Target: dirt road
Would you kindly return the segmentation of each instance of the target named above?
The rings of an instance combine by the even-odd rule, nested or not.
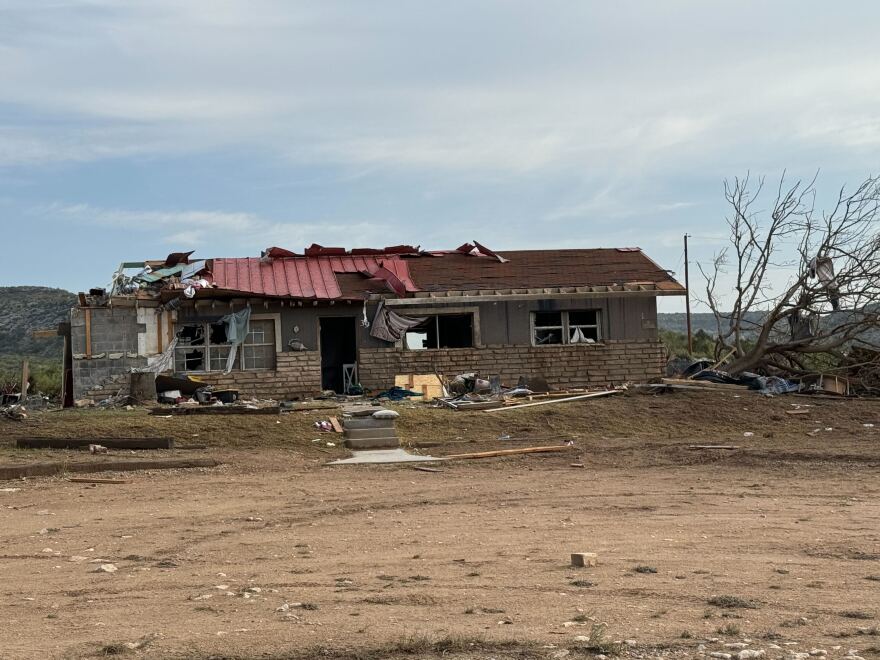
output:
[[[410,466],[323,466],[328,457],[303,445],[253,450],[230,448],[198,454],[222,456],[228,463],[219,469],[127,474],[128,484],[90,486],[50,477],[0,483],[0,612],[0,658],[146,657],[150,658],[261,657],[585,657],[603,651],[643,657],[738,653],[737,643],[775,658],[822,648],[831,657],[880,656],[880,435],[862,421],[878,410],[862,404],[848,432],[741,438],[739,450],[691,451],[687,444],[717,439],[711,433],[696,437],[582,438],[573,453],[442,464],[440,473],[418,472]],[[568,563],[571,552],[598,552],[599,566],[575,570]],[[591,410],[581,406],[556,412],[555,424]],[[656,400],[647,397],[631,401],[633,419]],[[116,572],[95,572],[105,563],[117,567]]]

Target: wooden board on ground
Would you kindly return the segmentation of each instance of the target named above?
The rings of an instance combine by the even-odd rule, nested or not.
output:
[[[495,457],[512,455],[538,453],[557,452],[573,450],[575,446],[569,445],[553,446],[534,447],[480,452],[474,453],[450,455],[441,457],[446,460],[455,459],[474,459]]]
[[[280,408],[275,406],[256,408],[248,408],[240,406],[188,406],[184,407],[157,407],[151,408],[150,415],[229,415],[238,414],[242,415],[246,414],[253,415],[276,415],[280,414]]]
[[[337,417],[332,416],[328,418],[333,430],[337,433],[342,433],[343,429]]]
[[[661,383],[669,385],[677,385],[697,388],[698,387],[709,389],[720,389],[729,390],[748,391],[747,386],[732,384],[718,383],[702,380],[693,380],[669,378],[663,378]]]
[[[125,484],[130,483],[129,480],[106,478],[71,477],[67,481],[75,483],[100,484]]]
[[[616,394],[623,390],[608,390],[606,391],[601,391],[569,397],[552,399],[497,408],[488,409],[487,412],[496,412],[504,410],[510,410],[543,405],[556,404],[573,401],[606,396]]]
[[[411,374],[395,375],[395,386],[421,393],[424,401],[432,400],[443,396],[443,387],[441,382],[436,374],[419,375]]]
[[[688,446],[688,450],[736,450],[740,448],[739,446],[729,445],[692,445]]]
[[[129,471],[192,468],[215,467],[222,463],[213,459],[169,459],[165,460],[123,460],[105,461],[34,463],[19,465],[0,465],[0,480],[18,479],[23,477],[44,476],[51,476],[67,472],[76,473],[89,473],[111,471]]]
[[[90,444],[101,445],[109,448],[137,450],[174,449],[174,439],[169,437],[159,438],[43,438],[32,437],[28,438],[17,438],[15,444],[16,448],[25,448],[36,449],[40,448],[61,449],[88,449]]]

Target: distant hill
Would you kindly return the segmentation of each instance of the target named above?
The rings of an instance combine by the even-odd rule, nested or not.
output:
[[[686,333],[686,313],[658,313],[658,329],[684,334]],[[717,329],[716,322],[713,313],[692,313],[692,329],[694,333],[702,330],[714,337]],[[844,323],[851,311],[841,311],[823,316],[820,327],[827,328]],[[880,328],[865,329],[860,338],[875,344],[880,342]],[[763,317],[763,312],[750,312],[745,318],[755,323],[760,323]],[[751,333],[747,330],[744,335],[748,337]]]
[[[61,358],[63,343],[61,338],[34,339],[31,334],[32,330],[54,328],[58,323],[69,319],[69,311],[76,301],[75,294],[61,289],[33,286],[20,286],[16,287],[0,287],[0,356]]]
[[[685,334],[687,329],[686,317],[686,313],[658,313],[658,326],[660,330],[667,330]],[[717,327],[714,315],[711,313],[692,313],[692,329],[695,334],[698,330],[702,330],[714,336]],[[762,316],[761,313],[754,312],[745,316],[746,318],[755,322],[759,322]]]

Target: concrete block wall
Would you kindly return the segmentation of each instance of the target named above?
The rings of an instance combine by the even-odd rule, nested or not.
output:
[[[74,398],[94,397],[103,398],[117,393],[119,377],[127,373],[130,368],[146,364],[146,358],[128,356],[138,352],[138,335],[145,331],[144,325],[137,322],[137,313],[134,307],[107,307],[87,309],[75,306],[71,311],[71,346],[74,357],[73,366]],[[90,314],[90,345],[87,345],[86,314]]]
[[[312,396],[321,392],[321,372],[320,355],[318,351],[290,351],[276,354],[276,369],[272,371],[234,371],[227,374],[218,373],[198,374],[197,378],[219,389],[238,389],[241,397],[284,400]]]
[[[414,351],[397,348],[363,349],[359,350],[359,373],[361,384],[366,388],[374,390],[384,389],[393,385],[396,374],[424,374],[439,373],[447,376],[476,371],[484,376],[500,374],[506,384],[515,384],[519,376],[542,376],[552,388],[562,389],[571,387],[598,386],[628,382],[642,382],[662,375],[666,360],[665,349],[661,342],[650,340],[630,340],[626,341],[609,341],[596,345],[583,344],[540,346],[487,345],[483,348],[447,349],[424,351]]]

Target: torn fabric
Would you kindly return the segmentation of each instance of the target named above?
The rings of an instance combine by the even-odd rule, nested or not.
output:
[[[148,364],[144,367],[130,369],[130,373],[161,373],[173,370],[174,358],[174,353],[178,343],[178,338],[174,337],[167,347],[158,357],[152,358],[148,358]]]
[[[227,342],[231,345],[224,374],[230,373],[234,365],[239,345],[243,344],[249,332],[249,323],[251,312],[251,308],[247,307],[237,312],[229,314],[221,318],[221,322],[225,324],[226,328],[226,336]]]
[[[835,280],[834,266],[833,261],[830,257],[814,257],[809,263],[809,274],[811,278],[818,278],[823,287],[828,291],[830,303],[835,311],[839,309],[839,302],[840,298],[839,287]]]
[[[370,336],[392,343],[400,341],[408,330],[424,323],[428,317],[413,317],[401,315],[385,307],[384,302],[380,302],[373,320],[370,332]]]

